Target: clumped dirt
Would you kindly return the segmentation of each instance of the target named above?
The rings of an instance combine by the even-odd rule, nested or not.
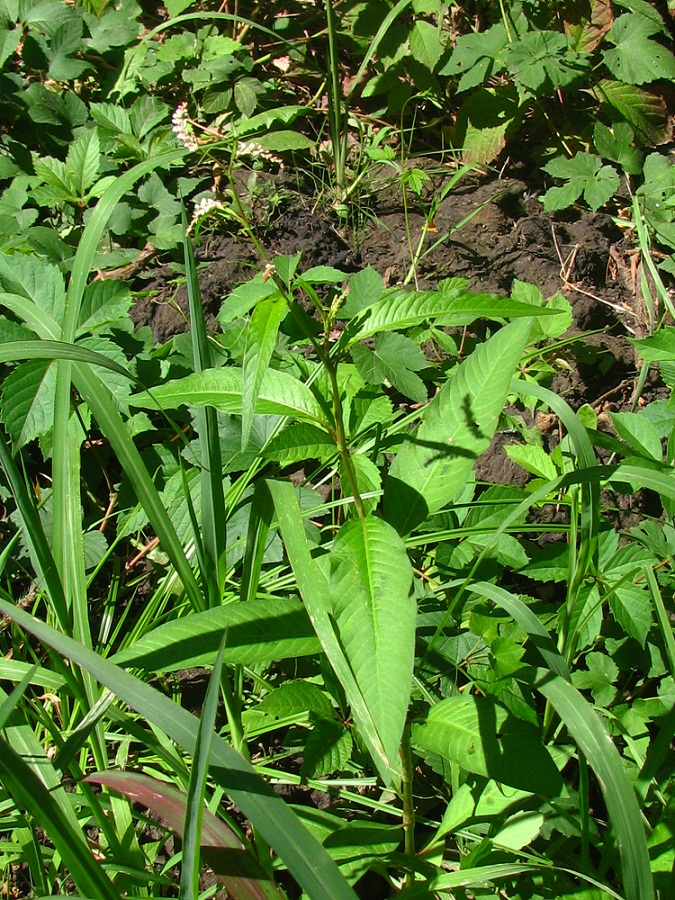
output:
[[[627,408],[633,394],[636,369],[634,351],[626,337],[644,334],[645,310],[639,294],[635,258],[628,240],[609,215],[576,209],[555,217],[545,212],[539,199],[540,185],[533,185],[517,170],[505,176],[471,173],[451,189],[436,211],[411,286],[426,290],[451,277],[467,278],[471,290],[508,295],[516,279],[536,285],[547,298],[560,290],[573,306],[574,322],[568,336],[597,332],[559,351],[560,365],[550,387],[576,408],[587,402],[599,412]],[[371,264],[389,285],[403,282],[411,266],[411,248],[417,248],[432,197],[454,173],[450,166],[445,174],[436,167],[425,186],[427,195],[420,200],[410,197],[404,211],[400,187],[383,181],[380,189],[375,172],[361,227],[348,229],[327,209],[317,205],[311,193],[285,192],[285,200],[258,234],[268,257],[302,252],[300,271],[323,263],[350,273]],[[203,235],[196,253],[207,325],[212,325],[223,300],[234,287],[251,277],[262,264],[250,242],[242,235],[215,232]],[[186,288],[177,285],[174,269],[167,266],[146,273],[142,291],[131,314],[137,325],[151,325],[155,340],[161,343],[188,329]],[[523,471],[508,460],[503,448],[514,436],[499,434],[476,468],[480,480],[521,483]],[[282,173],[277,182],[297,185],[297,181]],[[647,397],[655,386],[647,384]]]

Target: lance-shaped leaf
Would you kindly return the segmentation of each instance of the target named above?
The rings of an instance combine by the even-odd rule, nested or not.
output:
[[[214,609],[173,620],[156,628],[129,647],[116,654],[112,659],[118,665],[137,667],[154,671],[171,671],[181,668],[213,664],[224,629],[228,628],[228,639],[224,656],[226,663],[254,665],[266,663],[281,659],[312,655],[321,651],[307,614],[301,602],[293,597],[275,600],[253,600],[228,604]]]
[[[223,821],[206,809],[202,812],[201,851],[203,858],[232,895],[245,900],[261,900],[265,898],[278,898],[282,896],[255,858],[250,847]],[[182,837],[187,797],[184,793],[164,783],[143,774],[124,771],[107,771],[92,774],[83,780],[91,783],[103,785],[150,809]]]
[[[212,406],[223,412],[240,415],[242,411],[243,382],[241,369],[235,366],[208,370],[175,380],[147,392],[134,395],[130,401],[131,405],[149,408],[172,409],[184,404],[196,407]],[[255,412],[261,414],[292,415],[320,423],[323,418],[321,407],[308,387],[287,373],[269,369],[265,374],[260,389]]]
[[[493,295],[483,294],[473,294],[467,291],[463,285],[433,292],[419,292],[390,294],[367,308],[347,326],[343,340],[350,346],[356,342],[385,331],[407,328],[428,320],[442,319],[442,324],[446,325],[467,323],[478,317],[493,319],[505,319],[538,315],[557,315],[559,311],[543,307],[535,308],[526,303]]]
[[[510,387],[511,378],[526,344],[532,319],[511,323],[477,348],[456,370],[430,404],[417,431],[401,449],[393,463],[385,484],[384,506],[387,519],[396,527],[400,534],[407,534],[430,514],[449,503],[465,486],[476,459],[488,446],[493,436]]]
[[[373,515],[361,520],[353,520],[343,525],[335,540],[330,555],[330,572],[329,577],[333,616],[336,622],[340,641],[385,750],[390,766],[395,769],[409,702],[413,669],[416,609],[414,601],[410,595],[412,572],[403,541],[390,525]]]
[[[257,304],[253,312],[248,328],[244,355],[242,380],[243,384],[242,424],[242,451],[246,450],[259,395],[276,343],[279,327],[287,309],[285,298],[279,294],[275,294]]]

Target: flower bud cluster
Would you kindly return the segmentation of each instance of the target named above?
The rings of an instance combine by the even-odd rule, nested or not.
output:
[[[175,110],[172,117],[172,130],[176,135],[179,141],[189,150],[193,152],[197,150],[199,146],[199,142],[194,134],[193,129],[188,117],[186,102],[182,102]]]

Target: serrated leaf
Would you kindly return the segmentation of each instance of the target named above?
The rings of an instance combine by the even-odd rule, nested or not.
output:
[[[108,388],[117,403],[122,409],[127,410],[127,400],[131,392],[132,386],[131,380],[120,372],[92,364],[91,368]],[[91,335],[78,339],[77,346],[82,347],[104,356],[109,360],[117,363],[123,370],[129,364],[120,346],[108,339],[97,335]]]
[[[433,512],[451,502],[465,487],[476,459],[489,445],[508,394],[512,376],[528,340],[531,322],[527,320],[508,324],[476,349],[469,358],[460,364],[429,405],[419,428],[402,447],[393,463],[385,484],[384,507],[387,518],[401,534],[407,534]]]
[[[587,63],[584,58],[570,52],[566,53],[567,45],[566,37],[558,32],[547,30],[534,30],[524,34],[518,39],[509,44],[505,57],[506,64],[520,89],[535,95],[547,89],[552,90],[567,86],[577,79]]]
[[[619,673],[619,669],[610,657],[604,653],[596,652],[590,652],[585,658],[587,670],[576,670],[572,675],[572,682],[578,689],[590,690],[595,701],[598,705],[606,707],[610,705],[617,692],[616,681]]]
[[[204,665],[211,666],[215,660],[224,630],[228,627],[228,639],[223,660],[229,664],[257,665],[284,659],[316,654],[320,652],[320,646],[302,603],[294,598],[274,600],[253,600],[246,602],[231,603],[221,607],[181,618],[159,626],[127,648],[111,658],[116,664],[153,671],[174,671],[181,668]]]
[[[550,211],[566,208],[563,203],[569,206],[583,193],[584,198],[591,208],[595,211],[612,197],[619,185],[619,175],[613,167],[601,164],[600,158],[594,154],[579,152],[569,159],[558,157],[550,161],[543,169],[554,177],[567,180],[567,184],[561,188],[550,188],[542,198],[545,210]]]
[[[77,336],[82,335],[105,328],[126,318],[132,302],[131,292],[127,284],[119,280],[106,279],[93,281],[86,287],[80,311],[80,317]]]
[[[537,477],[543,478],[548,481],[553,480],[558,477],[558,472],[554,464],[548,455],[541,447],[529,445],[525,445],[511,444],[504,447],[507,456],[529,472]]]
[[[329,558],[330,571],[329,580],[332,610],[343,649],[381,741],[391,768],[397,768],[399,747],[409,704],[413,667],[416,608],[411,596],[412,572],[405,547],[400,537],[385,521],[368,515],[364,520],[346,522],[336,537]]]
[[[384,283],[382,277],[373,267],[369,265],[352,276],[349,281],[349,289],[348,294],[340,310],[339,318],[350,318],[362,310],[381,299],[384,289]]]
[[[386,380],[405,396],[416,402],[424,403],[427,399],[427,390],[423,381],[414,373],[427,366],[427,361],[420,347],[404,335],[393,333],[384,333],[375,338],[372,350],[361,343],[352,348],[352,355],[355,365],[366,382],[376,385],[383,384]]]
[[[441,41],[439,28],[421,18],[414,22],[409,38],[410,51],[413,58],[432,72],[440,59],[444,49],[444,45]]]
[[[361,495],[372,492],[381,491],[382,479],[381,472],[372,460],[363,454],[353,454],[351,458],[358,488]],[[343,495],[348,497],[352,495],[353,491],[344,465],[341,460],[338,467],[338,472]],[[365,512],[373,512],[379,504],[379,496],[363,500]]]
[[[663,452],[660,437],[654,425],[649,420],[638,414],[628,412],[624,413],[610,413],[611,420],[619,436],[642,456],[662,462],[663,458]]]
[[[600,122],[595,123],[593,135],[595,148],[602,157],[618,164],[626,173],[636,175],[642,171],[642,159],[640,154],[633,145],[633,130],[627,122],[615,122],[611,129]]]
[[[256,304],[248,327],[242,367],[242,452],[246,449],[261,387],[275,348],[280,325],[287,311],[286,299],[279,295],[274,295]]]
[[[613,108],[608,113],[615,119],[617,113],[631,125],[635,132],[636,136],[643,145],[650,146],[662,144],[670,140],[671,132],[667,118],[667,108],[662,96],[643,89],[635,85],[603,78],[596,87],[602,103]]]
[[[504,88],[483,88],[470,94],[460,108],[457,117],[457,141],[462,151],[462,160],[466,163],[480,163],[485,164],[493,161],[504,148],[509,130],[515,127],[524,111],[512,86]]]
[[[66,165],[72,174],[74,185],[79,197],[85,197],[88,190],[96,181],[99,173],[100,163],[100,148],[97,130],[93,129],[86,132],[70,145],[66,161]]]
[[[42,360],[30,360],[18,366],[5,377],[2,389],[2,418],[12,441],[13,447],[15,453],[32,440],[46,434],[53,425],[54,405],[54,395],[56,379],[55,370],[51,364]]]
[[[458,87],[459,93],[477,87],[485,82],[488,78],[502,70],[504,66],[502,53],[509,43],[509,36],[503,24],[499,22],[483,32],[472,33],[459,36],[449,60],[440,70],[441,75],[461,75]]]
[[[526,304],[493,295],[471,293],[462,287],[452,287],[445,290],[391,294],[367,308],[350,322],[344,333],[349,346],[384,331],[399,330],[417,325],[425,321],[441,320],[444,327],[459,323],[465,324],[474,318],[503,319],[555,314],[553,310],[538,309]]]
[[[255,712],[261,712],[279,718],[283,718],[303,712],[311,711],[325,717],[334,716],[334,709],[327,695],[317,685],[301,680],[285,682],[266,696],[254,709]]]
[[[242,415],[242,370],[236,366],[217,369],[210,369],[175,380],[152,390],[134,395],[130,401],[131,405],[144,408],[172,409],[182,405],[197,406],[212,406],[223,412]],[[265,372],[255,412],[262,414],[295,415],[318,422],[323,421],[323,410],[308,387],[289,374],[271,369]]]
[[[275,293],[278,293],[278,289],[273,280],[263,281],[263,273],[258,273],[254,278],[236,288],[225,300],[216,318],[221,323],[225,324],[243,316],[251,310],[256,304]]]
[[[652,623],[652,605],[649,592],[643,585],[625,584],[612,591],[609,595],[609,605],[615,619],[620,626],[644,648]]]
[[[441,701],[430,710],[426,722],[413,728],[413,742],[418,748],[437,753],[469,771],[522,790],[546,796],[555,796],[562,788],[562,780],[554,762],[534,728],[486,698],[458,695]]]
[[[337,451],[335,442],[328,433],[308,423],[292,423],[275,436],[265,447],[264,454],[266,458],[278,461],[281,466],[285,466],[313,459],[323,462],[335,455]]]
[[[650,38],[660,29],[644,15],[628,13],[616,19],[606,36],[606,40],[616,45],[615,49],[604,51],[603,56],[605,64],[614,77],[623,82],[633,85],[640,85],[660,79],[672,80],[675,76],[675,58],[669,49]]]
[[[304,748],[301,770],[301,775],[305,778],[320,778],[343,770],[351,755],[353,744],[351,734],[344,724],[333,719],[318,718]]]

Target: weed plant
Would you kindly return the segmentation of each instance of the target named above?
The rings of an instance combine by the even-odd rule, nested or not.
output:
[[[652,146],[664,127],[659,83],[674,65],[655,4],[580,3],[572,19],[559,4],[329,3],[324,14],[303,4],[213,12],[180,0],[166,4],[171,19],[151,23],[133,2],[72,6],[59,0],[3,6],[0,78],[9,129],[0,137],[0,488],[5,520],[0,548],[0,870],[6,896],[163,897],[611,897],[637,900],[672,896],[672,739],[675,711],[675,329],[663,318],[671,310],[672,257],[653,257],[653,242],[672,251],[673,165]],[[614,203],[620,168],[651,294],[650,321],[633,342],[640,365],[633,407],[602,418],[588,405],[576,410],[550,389],[559,354],[568,344],[571,304],[516,281],[508,298],[474,292],[458,277],[429,290],[409,289],[426,244],[412,244],[407,284],[391,287],[369,266],[354,273],[303,263],[300,253],[266,258],[241,180],[244,166],[312,165],[325,124],[331,143],[327,171],[337,212],[357,202],[371,162],[394,171],[408,197],[420,197],[423,172],[387,144],[416,101],[419,141],[447,126],[434,120],[448,91],[466,98],[453,125],[463,161],[440,199],[478,162],[492,162],[529,116],[564,154],[547,162],[547,174],[564,182],[542,199],[551,208]],[[131,284],[95,275],[133,260],[146,244],[180,268],[188,290],[190,335],[154,347],[149,329],[133,330]],[[258,271],[222,299],[216,330],[206,331],[191,241],[216,221],[250,240],[260,257]],[[506,424],[523,438],[505,452],[529,477],[524,487],[476,482],[475,463]],[[362,169],[349,170],[348,125],[359,95],[359,112],[388,118],[381,138],[373,137]],[[625,495],[649,490],[655,513],[631,527],[617,527],[613,508]],[[598,105],[577,118],[553,114],[571,89],[589,92]],[[546,414],[560,425],[556,444],[526,425],[522,413]],[[660,399],[638,406],[649,368],[658,369],[665,389]],[[476,110],[488,98],[500,125],[477,125]],[[652,69],[636,74],[635,59],[649,50]],[[204,865],[218,878],[212,888],[200,880]],[[543,159],[554,154],[545,142],[531,149]]]

